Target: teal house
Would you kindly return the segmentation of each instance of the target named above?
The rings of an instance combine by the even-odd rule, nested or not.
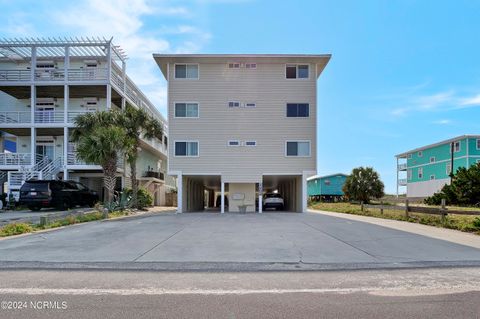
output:
[[[396,155],[397,163],[397,195],[401,192],[405,192],[408,198],[419,198],[431,196],[446,184],[450,183],[450,174],[453,168],[453,173],[460,167],[467,167],[480,163],[480,135],[463,135],[454,138],[418,148]]]
[[[346,179],[348,175],[340,173],[324,176],[314,176],[307,179],[308,196],[311,198],[321,199],[337,199],[345,195],[342,189]]]

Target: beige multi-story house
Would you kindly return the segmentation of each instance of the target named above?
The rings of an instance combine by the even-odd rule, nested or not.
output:
[[[307,207],[307,177],[316,174],[316,164],[317,80],[330,59],[330,55],[290,55],[260,54],[256,55],[154,54],[155,59],[168,83],[168,115],[170,140],[168,174],[177,176],[178,190],[178,212],[216,208],[220,211],[239,211],[239,206],[250,211],[262,211],[262,195],[267,192],[277,192],[283,196],[286,211],[304,212]]]
[[[143,109],[163,123],[166,134],[168,130],[167,121],[126,74],[126,56],[120,47],[113,44],[109,39],[81,39],[8,39],[0,41],[0,130],[2,134],[0,138],[0,178],[5,190],[18,198],[18,191],[26,179],[67,179],[79,181],[102,194],[102,174],[100,166],[88,164],[79,160],[76,155],[76,145],[69,140],[76,116],[89,112],[123,108],[129,105]],[[165,174],[167,163],[167,136],[162,140],[142,138],[137,173],[141,186],[145,187],[154,197],[155,205],[164,204],[166,187]],[[119,160],[117,174],[117,188],[130,187],[129,168],[125,161]]]

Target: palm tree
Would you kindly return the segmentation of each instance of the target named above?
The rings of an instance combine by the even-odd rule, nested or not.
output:
[[[132,189],[132,206],[137,208],[137,202],[138,184],[136,172],[139,146],[142,137],[149,139],[154,138],[163,139],[163,127],[162,123],[150,115],[143,109],[134,108],[134,107],[128,105],[119,118],[120,119],[119,124],[126,130],[127,136],[133,141],[129,145],[129,147],[126,151],[127,160],[130,166],[130,174]]]
[[[103,111],[99,112],[89,113],[77,117],[75,121],[76,126],[73,130],[72,135],[72,140],[77,143],[77,157],[82,160],[90,164],[97,164],[102,166],[104,177],[104,186],[106,190],[106,202],[111,203],[113,199],[113,195],[116,179],[117,162],[119,154],[123,154],[130,146],[133,140],[129,138],[125,129],[118,125],[120,114],[116,111]]]

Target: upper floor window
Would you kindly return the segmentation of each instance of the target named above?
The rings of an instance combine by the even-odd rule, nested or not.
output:
[[[228,63],[228,67],[231,69],[239,69],[240,67],[240,63]]]
[[[310,157],[310,141],[287,141],[286,144],[286,156]]]
[[[246,104],[245,102],[245,107],[249,108],[253,108],[256,107],[256,103],[251,102],[247,102]]]
[[[409,159],[412,159],[412,154],[411,153],[407,155],[408,160]]]
[[[199,116],[199,108],[198,103],[175,103],[175,117],[178,118],[198,118]]]
[[[305,78],[309,78],[309,65],[305,65],[287,64],[286,67],[286,78],[289,79]]]
[[[460,141],[458,141],[454,143],[454,152],[459,152],[460,150]]]
[[[55,67],[55,63],[52,61],[40,61],[36,63],[36,68],[39,69],[54,69]]]
[[[430,180],[435,180],[435,175],[430,175]]]
[[[288,103],[287,106],[287,117],[309,117],[309,104],[303,103],[302,104],[298,103]]]
[[[480,139],[477,139],[476,142],[476,146],[477,150],[480,150]]]
[[[256,141],[245,141],[245,145],[248,146],[256,146]]]
[[[228,104],[229,107],[240,107],[240,102],[236,101],[229,101]]]
[[[418,178],[421,179],[423,178],[423,168],[421,167],[419,168],[418,169]]]
[[[231,140],[229,141],[228,142],[228,146],[239,146],[241,145],[240,141],[236,140]]]
[[[199,75],[198,68],[199,70],[199,68],[198,64],[175,64],[175,78],[178,79],[198,79]]]
[[[430,157],[430,163],[435,163],[436,160],[435,157]]]
[[[190,141],[181,141],[179,142],[175,141],[175,156],[193,157],[197,157],[198,155],[198,142]]]
[[[246,63],[245,66],[246,69],[255,69],[257,68],[257,64],[255,63]]]
[[[423,155],[422,151],[418,151],[417,155],[418,157],[422,157]]]

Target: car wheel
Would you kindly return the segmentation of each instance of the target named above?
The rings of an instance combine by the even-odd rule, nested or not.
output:
[[[41,209],[41,207],[37,206],[28,206],[28,208],[32,211],[40,211]]]

